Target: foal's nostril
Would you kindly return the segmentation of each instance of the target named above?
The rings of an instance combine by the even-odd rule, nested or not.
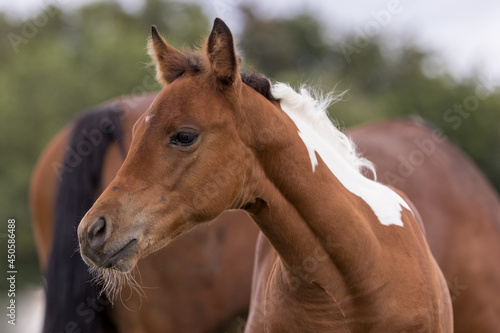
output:
[[[103,217],[99,217],[95,223],[89,227],[88,232],[88,240],[91,247],[95,250],[103,246],[107,238],[108,230],[106,219]]]

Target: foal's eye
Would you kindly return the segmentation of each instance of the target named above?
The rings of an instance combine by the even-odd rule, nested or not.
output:
[[[199,134],[193,131],[183,130],[170,137],[169,143],[173,145],[183,146],[187,146],[191,145],[195,143],[199,135]]]

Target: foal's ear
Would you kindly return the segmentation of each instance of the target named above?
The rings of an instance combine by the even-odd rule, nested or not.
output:
[[[149,53],[156,68],[156,78],[160,83],[165,84],[170,83],[183,74],[189,67],[188,57],[184,54],[166,43],[163,37],[159,33],[155,25],[153,25],[151,29],[151,39],[149,40],[148,47]]]
[[[226,85],[231,85],[235,80],[238,74],[239,59],[236,54],[235,46],[232,34],[230,30],[224,22],[217,17],[214,22],[213,28],[208,39],[207,48],[207,54],[211,67],[217,78],[220,82]]]

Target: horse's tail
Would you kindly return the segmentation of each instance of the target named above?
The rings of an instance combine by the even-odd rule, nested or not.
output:
[[[93,333],[100,332],[103,325],[110,325],[104,317],[104,309],[105,299],[99,297],[99,293],[96,286],[91,283],[91,276],[78,251],[77,228],[82,217],[91,207],[96,200],[95,196],[101,191],[101,175],[104,157],[109,144],[114,141],[118,142],[125,155],[125,150],[120,140],[123,134],[121,119],[121,111],[116,107],[109,106],[95,109],[82,115],[76,120],[71,140],[67,148],[65,158],[58,176],[60,182],[55,210],[55,219],[53,229],[53,242],[46,277],[47,284],[46,297],[46,309],[43,332],[72,332]]]

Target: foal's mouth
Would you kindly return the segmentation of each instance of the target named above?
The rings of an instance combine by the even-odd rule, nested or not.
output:
[[[125,260],[132,255],[134,255],[137,251],[138,246],[138,242],[137,239],[132,239],[123,247],[114,254],[109,257],[102,265],[106,268],[113,268],[118,264],[120,260]]]
[[[133,267],[132,260],[138,251],[139,245],[138,240],[134,238],[129,241],[124,246],[120,248],[112,254],[107,257],[104,253],[100,256],[95,254],[90,257],[82,252],[82,256],[85,262],[91,266],[101,269],[113,269],[122,272],[126,272],[130,271]],[[107,259],[98,259],[103,257]]]

